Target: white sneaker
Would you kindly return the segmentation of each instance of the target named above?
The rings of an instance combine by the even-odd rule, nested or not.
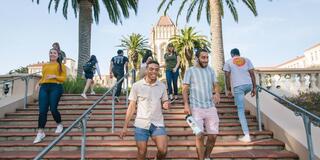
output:
[[[58,124],[56,129],[55,132],[56,134],[60,134],[63,130],[63,125],[62,124]]]
[[[90,94],[92,95],[94,95],[97,94],[93,91],[92,90]]]
[[[33,142],[33,144],[35,144],[41,142],[45,137],[45,133],[43,132],[38,132],[36,137]]]
[[[88,99],[87,98],[86,94],[82,93],[81,95],[84,99]]]
[[[246,135],[238,139],[239,141],[244,142],[251,142],[251,140],[250,135]]]
[[[212,160],[209,158],[204,158],[204,160]]]

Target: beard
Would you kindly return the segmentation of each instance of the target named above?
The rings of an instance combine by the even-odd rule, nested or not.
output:
[[[201,68],[205,68],[209,65],[207,63],[203,63],[199,61],[200,62],[198,62]]]

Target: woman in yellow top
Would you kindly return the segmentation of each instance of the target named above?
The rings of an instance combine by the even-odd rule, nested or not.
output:
[[[57,108],[61,96],[63,92],[63,88],[62,84],[66,79],[66,66],[59,61],[57,61],[58,57],[58,51],[55,49],[51,49],[49,53],[50,61],[42,66],[42,77],[39,82],[40,87],[39,96],[39,111],[38,128],[38,132],[36,137],[33,143],[37,143],[44,139],[45,137],[44,129],[47,121],[47,114],[49,107],[53,117],[57,124],[57,127],[55,133],[59,134],[63,131],[63,126],[61,123],[61,116]]]

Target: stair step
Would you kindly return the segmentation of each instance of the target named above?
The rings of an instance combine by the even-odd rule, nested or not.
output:
[[[216,145],[213,151],[212,158],[220,160],[232,159],[241,160],[264,160],[268,159],[285,160],[295,160],[300,158],[294,153],[284,150],[285,144],[279,140],[273,139],[273,133],[270,131],[258,131],[256,119],[247,109],[245,112],[252,140],[250,143],[244,143],[237,140],[243,135],[237,113],[237,108],[234,104],[234,100],[221,94],[221,103],[216,105],[220,120],[220,132],[218,135]],[[118,135],[122,129],[127,108],[125,104],[125,96],[120,97],[120,102],[115,104],[115,133],[111,133],[112,96],[107,96],[103,100],[91,113],[87,128],[86,155],[87,159],[136,159],[136,143],[134,139],[134,135],[132,121],[128,127],[128,133],[124,140],[120,140]],[[54,133],[56,125],[50,112],[48,114],[48,122],[45,129],[46,137],[43,142],[34,145],[32,143],[36,135],[38,115],[38,102],[28,104],[28,109],[19,109],[15,112],[6,114],[5,118],[0,119],[0,159],[33,159],[36,154],[54,140],[58,135]],[[166,159],[197,159],[195,144],[195,137],[191,129],[185,121],[185,115],[183,112],[183,105],[182,96],[179,96],[179,100],[172,104],[170,110],[164,111],[165,124],[168,135],[168,155]],[[61,98],[59,105],[59,110],[62,116],[64,127],[66,128],[97,100],[100,98],[101,94],[95,95],[87,95],[89,99],[84,99],[78,94],[64,94]],[[51,159],[80,159],[80,147],[82,135],[80,127],[76,126],[50,151],[46,158]],[[147,157],[152,159],[156,153],[156,147],[150,139],[149,144]]]
[[[38,117],[36,116],[30,117],[28,118],[20,116],[21,117],[13,118],[6,118],[0,119],[0,126],[3,125],[14,125],[33,124],[37,124],[38,122]],[[94,116],[90,116],[90,120],[87,122],[90,123],[101,124],[112,123],[112,117],[97,117],[93,115]],[[184,123],[185,121],[185,117],[184,115],[178,116],[173,116],[175,115],[171,116],[165,116],[164,118],[165,122],[170,123],[174,122],[177,123]],[[219,116],[220,122],[239,122],[238,116]],[[74,121],[79,117],[77,116],[63,116],[62,119],[64,123],[66,123],[64,122],[70,123]],[[124,123],[125,118],[124,116],[120,117],[119,116],[115,117],[115,122],[118,123]],[[253,116],[248,116],[246,117],[248,122],[256,122],[256,118]],[[50,116],[49,115],[47,124],[55,124],[55,121],[54,121],[52,116]],[[131,118],[134,119],[134,118],[135,117]]]
[[[21,117],[19,118],[2,118],[0,119],[0,123],[11,122],[17,122],[21,121],[26,122],[33,121],[37,121],[37,119],[35,118],[29,118]],[[169,116],[164,116],[164,119],[165,121],[170,120],[181,120],[185,121],[185,115],[167,115]],[[90,117],[90,121],[110,121],[113,119],[110,117],[96,117],[93,115],[91,116]],[[220,121],[224,119],[236,119],[238,122],[238,116],[228,116],[224,115],[219,117]],[[73,121],[77,119],[79,117],[77,116],[67,116],[63,117],[64,122],[65,121]],[[255,120],[256,118],[255,116],[249,115],[245,117],[248,119],[246,120]],[[115,120],[120,121],[124,121],[125,119],[125,117],[115,117]],[[52,121],[53,120],[52,116],[48,116],[48,121]],[[134,118],[135,117],[131,118],[134,119]]]
[[[66,106],[59,106],[58,109],[61,110],[85,110],[92,106],[77,106],[79,105],[72,106],[68,105]],[[28,108],[26,109],[19,108],[15,111],[38,111],[39,107],[38,105],[33,105],[35,106],[28,106]],[[107,105],[103,106],[101,105],[99,105],[95,107],[94,110],[111,110],[112,108],[112,106],[111,105]],[[236,106],[232,105],[225,105],[221,106],[216,106],[217,109],[236,109]],[[179,109],[183,110],[184,108],[184,106],[180,105],[172,105],[170,108],[170,110],[175,109]],[[117,110],[124,109],[125,111],[128,107],[124,105],[116,105],[115,108]]]
[[[32,140],[36,137],[36,132],[1,132],[0,135],[0,141],[17,140]],[[118,139],[119,135],[119,132],[112,133],[110,132],[102,132],[96,131],[94,132],[87,132],[87,139],[90,140],[111,140]],[[193,131],[186,131],[182,132],[174,131],[170,131],[166,133],[168,134],[170,140],[188,140],[196,138],[192,132]],[[243,132],[239,130],[240,131],[223,131],[219,132],[217,139],[218,140],[236,140],[242,136]],[[251,131],[250,134],[252,139],[263,139],[272,138],[273,134],[271,131]],[[76,132],[72,131],[74,132],[70,132],[62,139],[67,140],[80,140],[82,135],[82,133],[80,132]],[[52,140],[58,136],[58,135],[53,132],[46,132],[46,140]],[[134,140],[134,132],[128,132],[126,137],[124,138],[127,140]]]
[[[214,150],[225,149],[229,148],[234,149],[240,150],[249,149],[263,149],[283,150],[284,146],[284,143],[278,140],[274,139],[261,139],[257,140],[253,140],[252,142],[246,143],[238,141],[221,141],[217,140],[215,144]],[[89,150],[122,150],[126,151],[131,150],[136,150],[136,141],[132,140],[86,140],[86,148]],[[6,142],[0,142],[0,151],[13,151],[17,149],[21,151],[36,151],[36,150],[40,151],[42,148],[47,146],[51,141],[45,139],[40,143],[32,144],[33,140],[22,140],[10,141],[10,143]],[[183,150],[188,149],[195,148],[195,140],[169,140],[168,143],[168,150]],[[68,151],[75,150],[79,150],[81,146],[81,140],[62,140],[51,150],[70,150]],[[152,149],[152,148],[156,149],[155,143],[151,139],[148,143],[149,148]]]
[[[33,125],[0,125],[0,130],[1,132],[8,131],[6,132],[26,131],[36,131],[37,127],[36,123]],[[191,130],[187,123],[165,123],[167,131],[182,131]],[[111,131],[111,124],[90,124],[90,122],[87,126],[87,130],[90,131]],[[238,130],[242,129],[240,123],[220,123],[219,126],[220,131],[224,130]],[[249,122],[248,125],[250,130],[256,130],[257,126],[257,122]],[[49,124],[44,128],[47,130],[55,130],[56,126],[57,125]],[[116,123],[115,125],[115,129],[118,130],[122,129],[123,125],[124,124],[120,124]],[[131,129],[132,129],[133,125],[132,124],[127,127]],[[76,127],[72,129],[75,130],[81,130],[77,127]],[[71,124],[64,124],[65,127],[67,127]]]
[[[228,150],[216,151],[211,154],[211,158],[213,158],[216,160],[236,159],[237,160],[243,159],[248,160],[267,160],[265,159],[272,160],[297,160],[298,156],[294,153],[289,151],[284,151],[286,150],[279,151],[264,149],[250,149],[248,150],[243,150],[239,151],[235,150]],[[136,151],[94,151],[90,150],[86,152],[86,158],[89,159],[136,159]],[[191,150],[171,151],[169,150],[167,154],[166,160],[176,159],[174,160],[193,159],[197,159],[197,155],[195,150]],[[43,158],[54,159],[80,159],[80,151],[51,151]],[[39,152],[31,152],[21,151],[17,152],[13,151],[11,152],[0,152],[0,159],[33,159]],[[147,158],[153,159],[157,152],[153,150],[148,150]]]
[[[5,114],[8,116],[15,115],[37,115],[40,113],[37,111],[18,111],[13,113],[9,113]],[[69,115],[80,115],[85,111],[73,110],[63,110],[58,112],[62,113],[60,114]],[[107,115],[111,115],[113,111],[109,110],[105,111],[106,110],[92,110],[92,114]],[[236,109],[228,110],[218,109],[218,114],[230,114],[237,115],[237,113],[238,113]],[[184,111],[182,109],[177,111],[171,110],[165,110],[164,109],[163,114],[175,115],[173,114],[180,114],[185,115]],[[117,110],[116,109],[115,114],[124,115],[126,114],[126,110]],[[249,109],[244,112],[249,115],[250,113]],[[49,111],[48,114],[51,114]]]

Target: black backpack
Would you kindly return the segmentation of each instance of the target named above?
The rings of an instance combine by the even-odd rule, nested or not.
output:
[[[86,73],[95,71],[94,70],[94,65],[96,65],[92,62],[89,61],[87,62],[83,65],[83,71]]]

